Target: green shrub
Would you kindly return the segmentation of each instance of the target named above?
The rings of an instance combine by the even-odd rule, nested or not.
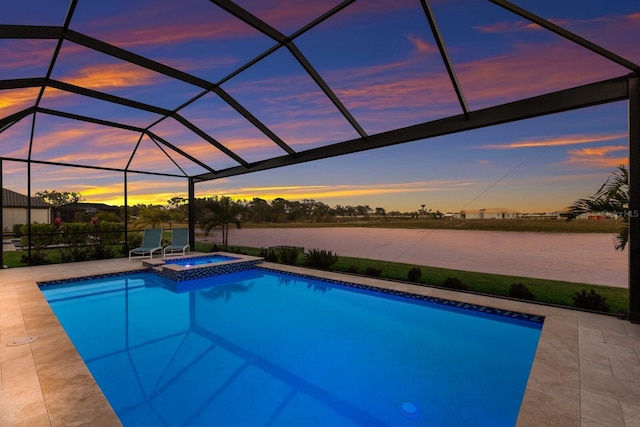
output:
[[[13,233],[16,238],[18,238],[22,236],[22,227],[25,225],[23,224],[14,224],[13,227]]]
[[[310,267],[317,268],[327,269],[337,262],[339,258],[337,254],[334,254],[330,251],[316,249],[312,249],[305,253],[305,264]]]
[[[60,234],[54,224],[35,223],[31,225],[31,245],[37,252],[43,249],[47,246],[54,245],[60,243]],[[23,225],[21,228],[22,237],[21,237],[23,246],[26,247],[29,245],[28,238],[28,225]]]
[[[380,277],[382,273],[383,270],[380,268],[371,267],[367,267],[365,270],[365,274],[368,276],[376,277]]]
[[[535,301],[536,299],[534,293],[529,290],[524,284],[520,283],[513,283],[509,290],[509,296],[515,298],[519,299]]]
[[[104,259],[110,259],[115,257],[115,254],[111,246],[105,246],[98,244],[90,247],[90,250],[86,252],[88,252],[88,258],[97,260]]]
[[[460,290],[467,290],[468,288],[469,287],[458,279],[449,277],[444,280],[442,286],[446,288]]]
[[[141,246],[143,238],[142,234],[140,233],[129,233],[128,236],[127,240],[128,244],[130,250]]]
[[[575,307],[580,308],[596,311],[605,312],[609,312],[609,307],[606,301],[606,297],[604,297],[599,294],[592,289],[588,294],[585,288],[580,292],[576,292],[573,300]]]
[[[90,251],[86,247],[82,246],[73,246],[67,248],[61,252],[61,258],[63,262],[75,262],[91,260]]]
[[[277,256],[280,262],[284,264],[294,265],[297,264],[299,254],[299,250],[297,247],[283,246],[276,249]]]
[[[34,251],[30,256],[26,255],[22,255],[21,259],[22,263],[29,265],[41,265],[48,264],[48,261],[46,252],[40,251]]]
[[[422,276],[422,272],[420,268],[418,267],[412,267],[408,272],[407,277],[410,282],[418,282],[421,276]]]
[[[265,261],[272,262],[278,262],[278,255],[275,250],[274,250],[270,248],[261,248],[259,256],[263,258],[264,258]]]
[[[116,245],[122,242],[124,234],[124,224],[120,222],[115,222],[101,221],[94,225],[91,225],[94,229],[87,234],[89,239],[88,244],[111,245]]]
[[[357,274],[359,273],[359,271],[358,267],[354,266],[349,266],[347,269],[347,271],[348,273]]]
[[[64,223],[61,228],[62,229],[61,242],[66,245],[69,250],[85,246],[87,243],[89,233],[93,231],[93,226],[88,223]]]

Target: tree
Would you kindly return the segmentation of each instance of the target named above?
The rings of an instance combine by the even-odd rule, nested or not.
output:
[[[259,198],[253,198],[253,200],[247,203],[246,207],[247,209],[248,216],[247,220],[257,223],[267,222],[272,220],[271,207],[266,200]]]
[[[55,206],[59,206],[72,203],[77,203],[83,198],[79,192],[70,192],[66,191],[60,192],[56,190],[44,190],[35,193],[35,197],[39,198],[48,203]]]
[[[154,228],[158,228],[163,223],[167,223],[171,227],[173,222],[180,222],[184,220],[183,215],[179,212],[172,210],[168,210],[160,206],[149,206],[147,207],[143,206],[139,208],[137,222],[142,224],[149,225]]]
[[[167,201],[168,205],[167,209],[174,214],[174,219],[180,221],[185,221],[188,216],[188,199],[183,197],[174,197]]]
[[[624,165],[620,165],[607,179],[596,193],[592,196],[574,201],[569,208],[569,214],[567,221],[574,219],[582,214],[590,212],[599,212],[612,214],[616,216],[622,216],[623,222],[615,241],[615,250],[624,250],[628,241],[629,235],[629,183],[629,175],[627,170]]]
[[[200,203],[198,203],[199,207],[197,214],[201,227],[204,232],[205,236],[208,236],[210,231],[219,225],[222,229],[222,242],[223,250],[226,250],[228,245],[229,224],[235,224],[239,230],[241,227],[241,215],[245,209],[244,205],[238,202],[233,201],[230,197],[223,196],[219,198],[215,197],[206,199]]]
[[[375,213],[373,213],[377,216],[386,216],[386,212],[385,208],[380,207],[376,207],[375,209]]]

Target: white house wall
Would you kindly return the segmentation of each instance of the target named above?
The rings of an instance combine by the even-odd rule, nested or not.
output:
[[[8,232],[12,231],[15,224],[27,224],[27,209],[16,207],[5,207],[3,210],[3,230]],[[48,209],[31,209],[31,223],[50,223],[50,210]]]

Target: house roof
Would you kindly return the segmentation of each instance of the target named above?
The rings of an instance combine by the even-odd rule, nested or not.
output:
[[[2,191],[2,203],[3,207],[22,207],[27,208],[28,204],[28,196],[3,188]],[[52,206],[38,198],[32,197],[31,200],[31,208],[49,208]]]
[[[97,210],[95,209],[104,210],[118,210],[120,207],[110,205],[103,203],[80,202],[76,203],[70,203],[58,206],[54,209],[59,210]]]

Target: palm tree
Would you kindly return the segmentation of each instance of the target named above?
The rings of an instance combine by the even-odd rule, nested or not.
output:
[[[588,198],[576,200],[569,208],[569,214],[567,221],[571,220],[582,214],[590,212],[598,212],[609,213],[623,217],[623,223],[615,240],[615,250],[624,250],[628,241],[629,235],[629,217],[627,214],[629,207],[629,175],[627,170],[624,165],[620,165],[607,179],[596,193]]]
[[[227,250],[228,240],[229,224],[235,224],[239,230],[241,227],[241,215],[245,208],[241,203],[232,201],[231,197],[223,196],[219,198],[215,197],[206,199],[200,206],[200,210],[199,214],[201,227],[204,232],[205,236],[208,236],[210,231],[219,225],[222,229],[222,242],[223,250]]]

